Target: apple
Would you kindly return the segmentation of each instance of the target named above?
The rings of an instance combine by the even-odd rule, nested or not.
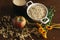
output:
[[[13,21],[14,25],[15,25],[21,28],[25,28],[24,27],[26,24],[26,19],[22,16],[16,16]]]

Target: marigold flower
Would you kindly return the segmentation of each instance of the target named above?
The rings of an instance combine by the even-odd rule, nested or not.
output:
[[[39,32],[42,34],[45,34],[46,32],[47,31],[42,28],[39,28]]]
[[[41,35],[45,38],[47,38],[47,32],[45,32]]]
[[[39,28],[39,33],[42,33],[43,32],[43,28],[41,28],[43,27]]]
[[[39,28],[39,33],[41,33],[44,38],[47,38],[47,31],[42,28]]]
[[[47,31],[48,30],[52,30],[54,28],[51,26],[46,26]]]

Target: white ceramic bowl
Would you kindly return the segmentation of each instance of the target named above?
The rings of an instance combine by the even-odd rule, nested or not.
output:
[[[48,16],[47,18],[48,12],[48,10],[46,6],[40,3],[33,3],[32,1],[28,1],[30,2],[27,2],[26,6],[28,6],[27,10],[27,14],[31,19],[42,22],[44,24],[48,23],[49,21]],[[44,17],[40,19],[35,19],[32,17],[31,16],[30,14],[29,16],[29,10],[32,6],[36,6],[37,5],[44,7],[46,11],[46,13],[45,17]],[[47,19],[44,23],[43,19]],[[31,3],[30,5],[28,4]],[[34,15],[33,14],[33,16],[34,16]]]

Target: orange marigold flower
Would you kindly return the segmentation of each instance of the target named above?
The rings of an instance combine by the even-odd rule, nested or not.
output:
[[[45,34],[46,33],[46,29],[45,31],[42,27],[40,29],[39,27],[39,31],[41,34]]]

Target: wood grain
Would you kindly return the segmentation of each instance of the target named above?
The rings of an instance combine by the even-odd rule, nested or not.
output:
[[[15,9],[17,15],[17,13],[20,13],[19,15],[21,14],[20,12],[22,10],[22,13],[24,13],[26,11],[26,6],[23,7],[18,7],[18,8],[16,8],[17,6],[15,6],[13,5],[12,0],[0,0],[0,16],[4,16],[4,15],[12,15],[12,16],[15,15],[15,12],[13,12]],[[54,16],[52,22],[54,22],[54,23],[60,23],[60,0],[32,0],[33,2],[43,3],[44,5],[46,5],[46,6],[53,6],[55,8],[56,11]],[[60,40],[60,29],[54,29],[51,31],[48,32],[48,39],[42,39],[42,40]],[[36,40],[40,40],[40,38],[38,39],[36,38]],[[26,14],[24,15],[25,16],[25,15],[27,16]],[[25,10],[24,12],[23,10]],[[21,10],[19,11],[19,10]],[[15,8],[16,8],[16,9]],[[17,11],[16,10],[17,10]],[[23,14],[22,14],[23,15]],[[1,38],[0,39],[1,39]]]

